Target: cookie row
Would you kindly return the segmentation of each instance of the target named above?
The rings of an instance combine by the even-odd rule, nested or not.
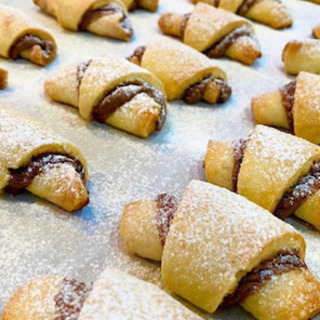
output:
[[[255,60],[261,56],[259,44],[252,25],[249,21],[222,9],[216,9],[212,6],[199,2],[191,13],[183,15],[171,14],[163,14],[159,21],[160,28],[164,33],[182,38],[184,43],[205,54],[211,58],[217,58],[224,55],[230,58],[249,65],[253,64]],[[0,6],[0,22],[3,26],[0,34],[3,44],[0,56],[16,59],[22,57],[40,65],[47,65],[56,57],[57,47],[53,37],[23,14],[8,7]],[[60,4],[53,2],[39,1],[40,6],[47,12],[58,15],[57,11],[63,16],[60,22],[66,27],[73,30],[77,30],[77,26],[81,23],[82,12],[89,4],[85,4],[76,10],[73,2],[64,8],[67,4],[63,2]],[[97,34],[108,36],[120,34],[119,30],[112,25],[117,11],[113,7],[113,3],[107,6],[108,10],[104,7],[96,9],[93,16],[100,21],[89,24],[91,28],[87,29]],[[304,57],[291,57],[297,49],[290,43],[284,49],[283,56],[286,72],[291,73],[298,73],[289,65],[296,65],[296,60]],[[316,68],[313,72],[318,73],[319,65],[316,61],[319,57],[319,46],[315,49],[315,44],[305,54],[311,54],[311,50],[316,51],[314,61],[309,68]],[[294,67],[299,70],[309,71],[308,66],[299,66]],[[275,1],[265,0],[261,3],[279,4]],[[69,17],[71,11],[73,16],[74,21]],[[90,10],[87,14],[92,19]],[[303,46],[308,48],[308,44],[302,44]],[[314,35],[318,34],[315,27]],[[73,11],[79,11],[76,15]],[[9,19],[10,23],[5,22]]]

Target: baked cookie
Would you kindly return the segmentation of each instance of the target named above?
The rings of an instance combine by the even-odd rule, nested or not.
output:
[[[106,269],[90,287],[85,284],[76,280],[72,280],[55,276],[42,276],[31,281],[20,288],[11,298],[8,303],[2,320],[37,320],[41,319],[52,320],[60,320],[64,319],[73,320],[96,320],[111,319],[134,320],[145,320],[149,319],[160,320],[166,319],[173,320],[201,320],[202,318],[193,313],[166,293],[155,286],[114,269]]]
[[[166,230],[165,241],[163,241],[163,233],[158,232],[158,242],[149,241],[147,250],[152,251],[152,246],[157,252],[159,244],[163,244],[162,255],[157,256],[161,259],[162,277],[169,290],[211,313],[219,307],[239,303],[259,320],[308,320],[320,311],[320,284],[309,271],[304,261],[305,251],[305,242],[301,234],[260,207],[244,198],[225,189],[203,182],[194,180],[189,185],[178,206],[174,208],[170,197],[166,196],[167,204],[163,195],[156,200],[146,200],[132,203],[125,207],[120,230],[126,244],[131,252],[138,254],[143,250],[140,245],[148,245],[140,240],[155,227],[163,225]],[[152,253],[148,258],[153,258]],[[147,221],[143,219],[148,216]]]
[[[320,74],[320,40],[308,39],[309,40],[300,41],[294,40],[287,43],[283,50],[282,56],[282,60],[284,64],[285,71],[289,74],[295,75],[302,71],[311,72],[311,73]]]
[[[55,204],[68,211],[76,211],[88,204],[89,200],[87,191],[85,187],[88,172],[86,160],[76,146],[62,139],[43,125],[29,117],[12,110],[4,107],[0,107],[0,188],[2,192],[7,192],[15,195],[24,190],[27,190],[34,194]]]
[[[313,35],[316,39],[320,39],[320,24],[319,24],[315,26],[312,31],[313,31]]]
[[[280,29],[289,27],[292,25],[293,21],[289,12],[285,5],[279,0],[192,0],[194,3],[203,2],[214,6],[234,13],[267,25],[275,29]]]
[[[204,163],[206,177],[209,182],[234,191],[263,207],[278,217],[284,219],[290,215],[294,214],[320,230],[320,147],[305,140],[269,127],[258,125],[249,138],[236,144],[229,142],[210,141]]]
[[[0,68],[0,90],[4,90],[7,87],[8,83],[8,71],[7,71],[4,69]]]
[[[23,58],[32,62],[33,63],[44,66],[49,64],[56,58],[57,48],[54,38],[50,34],[37,24],[30,18],[21,12],[6,6],[0,5],[0,56],[13,59]]]
[[[171,13],[163,14],[159,20],[159,27],[163,33],[181,38],[185,44],[190,46],[211,58],[218,58],[224,55],[247,65],[252,65],[261,55],[260,47],[253,27],[249,21],[222,9],[217,9],[207,4],[202,3],[198,3],[195,7],[192,13],[183,15]]]
[[[128,60],[150,71],[161,80],[164,85],[167,95],[169,101],[177,99],[181,99],[189,104],[194,104],[203,100],[211,104],[222,103],[228,100],[231,94],[231,89],[227,83],[227,77],[224,71],[214,65],[213,62],[204,55],[189,47],[183,44],[178,43],[175,41],[163,38],[146,46],[138,47],[133,54]]]
[[[100,36],[114,38],[126,41],[130,41],[133,34],[131,22],[128,18],[127,8],[124,2],[120,0],[81,0],[80,2],[77,0],[33,0],[35,4],[39,6],[42,11],[55,17],[62,27],[74,31],[87,31]]]
[[[293,81],[276,91],[266,93],[252,99],[251,104],[252,110],[257,123],[284,128],[288,130],[296,135],[316,144],[320,144],[320,112],[319,108],[320,102],[320,76],[304,72],[300,72],[297,78]]]
[[[111,55],[108,55],[82,63],[67,66],[57,70],[51,74],[45,83],[45,92],[51,99],[71,105],[78,108],[82,117],[87,120],[93,119],[100,122],[109,124],[115,127],[144,138],[148,137],[154,130],[160,131],[165,123],[166,115],[166,99],[163,87],[160,81],[152,74],[148,71],[132,64],[124,59],[118,58]]]

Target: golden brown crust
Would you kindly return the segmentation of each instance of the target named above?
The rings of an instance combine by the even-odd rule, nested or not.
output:
[[[4,90],[7,87],[8,83],[8,71],[7,71],[4,69],[0,68],[0,90]]]
[[[282,56],[282,60],[284,64],[285,71],[289,74],[295,75],[302,71],[318,74],[320,73],[320,40],[310,39],[308,40],[300,41],[294,40],[287,43],[283,50]]]
[[[24,50],[20,52],[19,56],[32,62],[39,65],[47,65],[55,59],[57,52],[57,47],[54,39],[51,34],[38,25],[30,18],[23,13],[6,6],[0,5],[0,56],[7,58],[11,56],[10,52],[17,41],[27,35],[33,36],[45,41],[50,41],[52,48],[49,54],[45,53],[39,45],[35,45],[30,49]]]

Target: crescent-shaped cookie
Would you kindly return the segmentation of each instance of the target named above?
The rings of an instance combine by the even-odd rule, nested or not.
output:
[[[21,57],[34,63],[43,66],[47,65],[55,59],[57,52],[57,47],[54,39],[50,33],[41,27],[25,14],[7,6],[0,5],[0,56],[6,58],[17,59]]]
[[[151,43],[148,46],[138,47],[134,52],[132,56],[127,59],[132,62],[150,71],[162,81],[169,101],[177,99],[182,99],[189,104],[194,104],[203,100],[211,104],[222,103],[228,100],[231,94],[231,89],[227,83],[227,77],[224,71],[214,65],[212,61],[204,55],[187,46],[165,38]]]
[[[219,307],[239,303],[259,320],[307,320],[320,312],[320,284],[313,276],[304,262],[305,242],[301,234],[260,207],[244,198],[223,188],[199,181],[191,181],[179,204],[174,207],[172,197],[163,195],[154,200],[137,201],[126,206],[122,218],[120,231],[129,250],[137,254],[144,253],[144,257],[153,259],[153,255],[147,255],[154,249],[160,259],[163,279],[169,290],[211,313]],[[150,233],[150,227],[156,233],[154,226],[158,228],[158,240],[140,242],[144,236]],[[166,233],[164,241],[162,232],[161,225],[165,226]],[[158,247],[161,243],[163,247],[161,254]],[[149,247],[143,249],[141,245]]]
[[[293,214],[308,222],[320,231],[320,212],[319,208],[320,194],[320,147],[305,140],[269,127],[258,125],[248,139],[235,144],[230,142],[210,141],[204,163],[206,178],[210,182],[237,192],[241,195],[256,203],[274,214],[278,217],[283,219]]]
[[[97,35],[107,37],[114,38],[126,41],[131,40],[133,33],[131,22],[128,18],[128,14],[126,4],[121,0],[81,0],[80,2],[77,0],[34,0],[34,3],[39,6],[42,11],[56,18],[60,25],[67,29],[74,31],[83,31],[85,30]]]
[[[159,27],[163,33],[181,38],[185,44],[190,46],[211,58],[218,58],[224,55],[230,58],[249,65],[253,64],[261,55],[259,44],[252,24],[247,20],[225,10],[221,9],[217,9],[212,6],[202,3],[198,3],[190,14],[181,15],[172,13],[163,14],[159,20]]]
[[[45,92],[52,99],[56,101],[66,103],[78,108],[81,116],[88,121],[93,119],[110,125],[141,137],[147,137],[155,130],[160,131],[165,123],[166,115],[166,98],[162,84],[155,76],[148,71],[144,69],[132,64],[126,60],[111,55],[107,55],[83,63],[71,65],[58,69],[49,76],[45,83]]]
[[[285,5],[281,1],[277,0],[192,0],[194,3],[203,2],[214,6],[234,13],[267,25],[275,29],[280,29],[289,27],[293,24],[292,18]]]
[[[88,204],[89,200],[87,191],[85,187],[88,173],[87,164],[86,160],[76,146],[62,139],[43,125],[29,117],[12,110],[4,107],[0,107],[0,188],[1,192],[7,192],[15,195],[24,190],[28,190],[32,193],[57,205],[68,211],[76,211]]]

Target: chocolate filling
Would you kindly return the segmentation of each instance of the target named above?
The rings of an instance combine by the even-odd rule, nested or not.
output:
[[[282,103],[285,109],[290,130],[293,132],[294,131],[293,122],[293,116],[292,111],[294,104],[294,99],[296,88],[296,80],[294,80],[280,89],[281,94],[282,98]]]
[[[139,65],[141,65],[142,58],[144,54],[147,47],[145,46],[139,46],[141,47],[137,47],[131,57],[126,58],[130,61]]]
[[[83,78],[86,71],[92,61],[93,60],[89,60],[85,62],[78,65],[77,72],[77,88],[79,89]]]
[[[159,119],[157,122],[156,128],[159,132],[161,130],[164,124],[166,116],[166,102],[164,97],[161,91],[153,87],[146,83],[133,83],[125,83],[118,86],[112,90],[106,93],[102,99],[94,108],[93,115],[94,119],[100,122],[104,123],[108,118],[114,111],[133,99],[137,94],[145,93],[151,97],[157,103],[161,106],[161,110]]]
[[[173,196],[171,196],[167,194],[161,194],[156,198],[157,206],[157,226],[159,231],[159,235],[163,246],[165,245],[165,241],[171,225],[175,213],[178,207],[178,200]]]
[[[121,21],[121,25],[130,32],[131,36],[133,34],[133,30],[130,21],[129,21],[127,16],[123,11],[121,7],[120,7],[116,4],[112,4],[98,8],[94,10],[89,9],[84,15],[82,18],[82,21],[78,27],[79,31],[82,31],[87,29],[91,23],[92,23],[96,20],[106,15],[112,15],[117,13],[121,13],[122,15]]]
[[[229,98],[232,92],[232,90],[230,86],[224,80],[212,78],[211,76],[207,76],[201,81],[200,82],[193,85],[186,89],[182,98],[185,103],[190,104],[194,104],[199,102],[203,99],[207,84],[212,81],[219,85],[220,89],[220,93],[218,99],[217,98],[217,103],[222,103],[226,102]]]
[[[296,185],[287,190],[284,194],[276,208],[274,212],[274,215],[281,219],[285,219],[286,218],[297,210],[306,200],[317,192],[320,188],[320,163],[316,161],[312,166],[308,174],[300,177]]]
[[[15,195],[19,193],[30,185],[35,177],[49,168],[54,166],[58,164],[68,164],[74,167],[75,170],[80,174],[82,179],[84,179],[85,169],[79,160],[67,154],[51,153],[44,153],[33,157],[29,164],[25,166],[21,167],[17,169],[11,168],[9,169],[11,176],[7,186],[6,186],[4,190],[9,193]]]
[[[54,51],[55,49],[54,45],[51,41],[47,40],[43,40],[36,36],[30,34],[26,34],[26,35],[18,39],[11,48],[10,51],[10,58],[15,59],[13,60],[18,59],[19,56],[22,51],[30,49],[37,45],[41,47],[43,54],[46,58],[49,58]]]
[[[234,30],[216,43],[211,47],[205,51],[204,50],[204,54],[208,56],[210,58],[218,58],[222,56],[223,56],[230,46],[236,42],[239,38],[246,36],[252,37],[253,38],[252,34],[249,28],[243,26]]]
[[[221,306],[229,306],[235,304],[242,303],[251,295],[257,292],[269,281],[274,277],[294,270],[303,269],[307,269],[305,262],[298,257],[294,252],[290,251],[282,251],[277,256],[272,259],[266,260],[262,262],[259,266],[255,268],[250,272],[242,278],[235,292],[226,296]]]
[[[56,315],[53,320],[77,320],[78,318],[86,298],[91,289],[87,287],[85,283],[79,282],[75,280],[71,280],[64,278],[62,282],[62,288],[60,292],[54,297],[54,299],[56,306]]]
[[[237,183],[238,185],[238,179],[241,167],[242,162],[247,148],[248,142],[248,140],[240,140],[238,144],[235,146],[234,159],[234,164],[232,176],[233,190],[235,192],[239,191],[238,190]]]

